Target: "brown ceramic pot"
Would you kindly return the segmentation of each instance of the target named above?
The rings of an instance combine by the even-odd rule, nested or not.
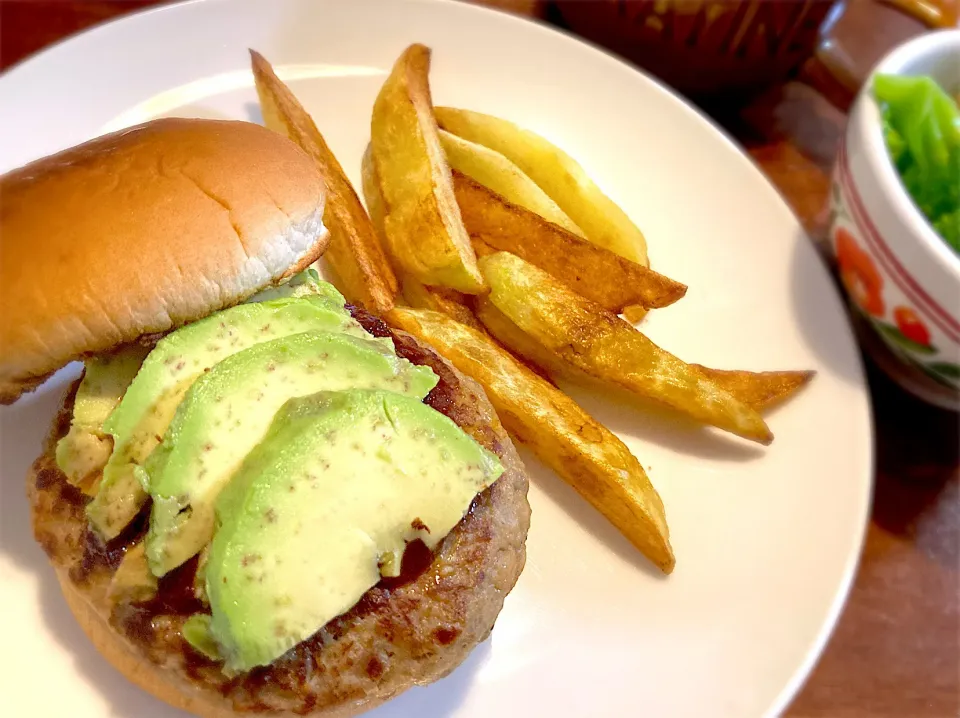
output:
[[[695,95],[706,95],[721,92],[757,90],[783,79],[815,51],[823,25],[838,15],[843,1],[825,0],[557,0],[553,6],[571,30],[628,58],[682,92]]]

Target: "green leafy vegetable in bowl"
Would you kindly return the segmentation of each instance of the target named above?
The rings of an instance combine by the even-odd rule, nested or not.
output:
[[[916,204],[928,219],[934,229],[956,252],[960,253],[960,107],[932,78],[891,75],[877,75],[874,80],[874,94],[880,106],[886,145],[904,185]]]

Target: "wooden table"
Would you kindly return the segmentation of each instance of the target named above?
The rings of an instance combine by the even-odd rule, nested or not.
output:
[[[960,716],[960,613],[958,609],[960,546],[960,476],[958,415],[928,408],[899,389],[868,362],[877,444],[876,484],[872,517],[858,577],[838,627],[814,673],[788,712],[793,718],[945,718]],[[815,239],[823,233],[831,167],[852,94],[851,87],[887,47],[922,28],[872,0],[852,0],[846,14],[832,32],[848,58],[844,85],[817,59],[807,62],[794,81],[770,90],[740,110],[718,118],[741,143],[783,195]],[[0,69],[86,26],[152,4],[155,0],[52,2],[26,0],[0,0]],[[524,15],[544,18],[546,9],[536,0],[483,0],[487,3]]]

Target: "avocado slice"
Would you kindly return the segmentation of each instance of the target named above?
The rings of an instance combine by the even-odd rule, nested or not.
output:
[[[316,269],[309,268],[293,277],[284,284],[263,290],[248,299],[246,303],[261,302],[286,298],[317,297],[328,301],[343,310],[346,301],[342,294],[331,284],[322,280]]]
[[[95,357],[85,361],[85,371],[76,395],[70,432],[58,442],[56,457],[58,465],[73,485],[80,486],[85,484],[90,476],[104,467],[113,449],[112,441],[103,431],[103,424],[119,403],[150,350],[140,344],[131,344],[113,353]],[[247,302],[262,302],[279,299],[315,297],[342,311],[346,300],[332,284],[322,281],[316,269],[310,268],[296,275],[283,285],[265,290],[250,298]]]
[[[113,353],[94,357],[85,361],[85,370],[75,397],[71,427],[67,435],[58,442],[56,449],[56,462],[74,486],[84,486],[90,476],[104,467],[112,450],[112,440],[103,432],[103,424],[119,403],[127,388],[133,380],[149,351],[147,347],[132,343]]]
[[[320,391],[356,388],[387,389],[421,399],[437,384],[437,376],[427,367],[420,367],[397,357],[389,346],[371,339],[361,339],[343,334],[313,332],[286,337],[257,345],[218,363],[191,387],[169,427],[163,441],[144,464],[153,501],[146,551],[152,571],[160,577],[195,555],[210,541],[214,526],[214,501],[247,454],[265,435],[277,410],[290,398]]]
[[[463,518],[475,496],[497,480],[503,470],[498,458],[475,442],[452,421],[417,399],[385,391],[353,390],[321,393],[288,401],[277,414],[264,440],[247,456],[236,475],[220,495],[216,505],[216,531],[211,544],[206,580],[212,615],[210,630],[228,672],[243,671],[269,663],[352,607],[380,579],[384,563],[399,566],[406,543],[419,538],[431,549]]]
[[[209,614],[198,613],[190,616],[185,620],[181,628],[181,634],[184,640],[202,655],[211,660],[219,660],[219,649],[212,637],[211,628],[211,618]]]
[[[135,517],[147,498],[139,468],[160,441],[183,396],[198,377],[225,358],[256,344],[280,337],[312,330],[340,331],[357,336],[369,336],[337,302],[321,297],[283,299],[236,306],[180,328],[161,339],[145,359],[141,368],[117,407],[102,426],[114,438],[113,451],[104,468],[102,481],[96,497],[88,506],[87,515],[93,527],[106,539],[113,539]]]

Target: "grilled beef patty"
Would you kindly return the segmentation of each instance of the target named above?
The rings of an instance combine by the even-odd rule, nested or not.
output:
[[[407,546],[400,577],[384,579],[349,610],[270,665],[230,678],[221,671],[220,664],[206,659],[184,641],[179,630],[188,615],[206,609],[194,593],[196,558],[161,579],[155,596],[146,600],[135,592],[110,591],[113,577],[126,551],[145,536],[149,507],[116,539],[105,545],[89,528],[83,511],[88,498],[70,484],[55,462],[55,443],[68,432],[78,382],[67,393],[42,455],[34,465],[28,481],[35,535],[59,573],[61,582],[67,581],[129,644],[130,648],[173,678],[174,682],[223,701],[238,713],[355,714],[392,697],[413,685],[425,685],[449,673],[489,634],[507,593],[512,589],[524,565],[526,536],[529,524],[528,479],[516,451],[480,387],[415,338],[393,329],[360,309],[350,311],[372,335],[393,337],[399,357],[432,368],[440,381],[424,400],[501,458],[505,471],[495,484],[475,498],[466,516],[432,553],[419,541]]]

